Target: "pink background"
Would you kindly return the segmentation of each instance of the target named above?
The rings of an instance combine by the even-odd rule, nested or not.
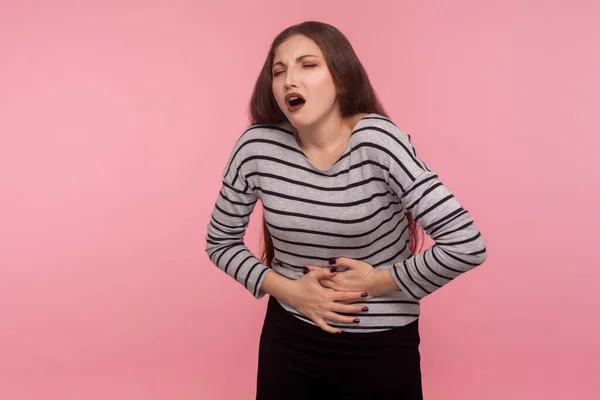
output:
[[[600,6],[595,1],[381,1],[349,3],[345,1],[78,1],[3,1],[0,8],[0,389],[1,399],[250,399],[254,396],[257,346],[267,298],[255,302],[243,287],[212,265],[204,252],[204,235],[228,154],[247,123],[246,110],[250,94],[272,38],[287,26],[312,19],[334,24],[350,39],[392,119],[412,137],[416,148],[473,216],[488,242],[488,261],[423,301],[421,328],[425,399],[554,399],[595,397],[600,360],[598,229],[600,117]],[[260,205],[249,228],[246,244],[258,252]]]

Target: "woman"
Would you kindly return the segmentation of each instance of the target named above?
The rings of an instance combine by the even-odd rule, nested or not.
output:
[[[348,399],[422,399],[418,324],[419,300],[486,260],[485,242],[469,214],[416,153],[409,136],[396,127],[381,107],[366,73],[346,37],[331,25],[310,21],[286,29],[274,40],[251,98],[251,125],[239,138],[223,171],[223,184],[208,226],[206,250],[212,262],[247,288],[257,298],[270,295],[259,347],[257,399]],[[264,208],[263,232],[265,244],[261,261],[252,254],[242,240],[255,204],[260,199]],[[435,240],[434,246],[417,254],[419,225]]]

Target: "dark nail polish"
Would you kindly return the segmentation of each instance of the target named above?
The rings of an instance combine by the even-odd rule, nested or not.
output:
[[[354,323],[358,323],[361,321],[358,319],[354,319],[353,321]]]
[[[338,271],[336,267],[332,267],[332,268],[329,270],[333,273]]]
[[[308,268],[304,267],[303,271],[305,275],[306,274],[309,272]]]
[[[365,307],[362,308],[362,311],[366,312],[367,310],[368,312],[369,308],[365,306]]]
[[[336,263],[336,259],[334,258],[335,259],[331,259],[328,261],[330,265],[332,265]]]
[[[362,297],[367,297],[368,295],[368,293],[364,292],[366,293],[362,293],[361,296]]]

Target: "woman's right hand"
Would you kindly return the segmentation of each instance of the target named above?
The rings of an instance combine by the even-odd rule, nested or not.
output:
[[[350,304],[344,304],[339,302],[344,301],[354,301],[366,298],[368,295],[362,292],[350,291],[336,291],[325,287],[320,284],[320,279],[327,279],[332,277],[338,272],[333,272],[328,268],[320,268],[307,273],[302,277],[294,281],[293,288],[289,301],[291,305],[302,314],[312,320],[323,330],[330,333],[341,333],[342,331],[327,324],[325,319],[332,321],[346,323],[357,323],[361,320],[354,316],[347,316],[341,315],[338,313],[360,313],[366,311],[364,305]]]

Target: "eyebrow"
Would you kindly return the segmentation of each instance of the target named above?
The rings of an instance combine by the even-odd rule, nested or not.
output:
[[[303,59],[307,57],[316,57],[318,56],[307,54],[309,55],[304,55],[297,57],[295,61],[297,62],[302,60]],[[274,63],[272,67],[273,69],[277,64],[284,66],[283,62],[279,61],[275,63]]]

